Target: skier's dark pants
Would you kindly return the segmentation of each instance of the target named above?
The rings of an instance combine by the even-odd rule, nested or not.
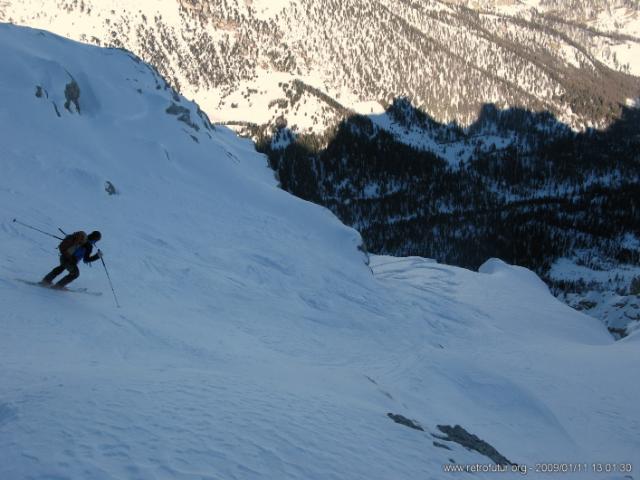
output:
[[[57,286],[63,287],[70,283],[74,280],[79,277],[80,273],[77,264],[74,259],[70,259],[60,256],[60,265],[56,267],[48,274],[43,278],[43,282],[52,283],[53,279],[59,275],[65,270],[68,270],[69,273],[56,283]]]

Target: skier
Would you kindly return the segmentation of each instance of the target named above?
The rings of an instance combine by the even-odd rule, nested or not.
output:
[[[77,264],[82,259],[84,263],[90,263],[102,258],[102,252],[98,249],[96,255],[91,255],[93,247],[97,241],[101,240],[101,233],[98,231],[94,231],[88,235],[83,231],[78,231],[65,237],[59,245],[60,255],[60,265],[56,267],[42,279],[41,284],[48,286],[52,284],[53,280],[66,269],[69,273],[56,283],[52,288],[62,289],[68,284],[80,276],[80,272]]]

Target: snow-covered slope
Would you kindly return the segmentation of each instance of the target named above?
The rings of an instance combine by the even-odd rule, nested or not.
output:
[[[639,463],[638,332],[614,344],[602,324],[556,301],[533,273],[492,259],[477,273],[416,258],[373,257],[370,270],[357,247],[361,238],[326,210],[278,190],[263,156],[223,127],[212,128],[197,106],[173,92],[153,70],[125,51],[81,45],[41,31],[0,24],[0,132],[0,244],[0,479],[52,478],[373,479],[452,478],[442,465],[493,464],[487,457],[448,440],[446,425],[460,425],[535,476],[536,462],[579,462],[577,478],[622,478],[593,472],[591,462]],[[22,283],[16,279],[38,279],[56,264],[56,240],[16,225],[13,217],[49,231],[99,228],[103,233],[102,247],[122,308],[115,307],[102,266],[84,267],[75,285],[104,293],[98,297],[45,290]],[[423,431],[392,422],[389,413],[418,421]],[[116,186],[115,196],[105,192],[106,181]],[[500,478],[523,478],[520,472]]]

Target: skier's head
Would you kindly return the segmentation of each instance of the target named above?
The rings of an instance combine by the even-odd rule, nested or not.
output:
[[[92,231],[88,236],[88,241],[94,244],[98,241],[101,240],[101,233],[98,231]]]

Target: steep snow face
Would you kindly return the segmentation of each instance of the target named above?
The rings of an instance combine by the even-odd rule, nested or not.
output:
[[[0,24],[0,132],[0,238],[3,245],[0,266],[0,478],[247,478],[315,479],[450,478],[443,464],[491,464],[489,459],[443,438],[436,425],[459,425],[489,443],[512,462],[533,469],[536,462],[619,462],[640,464],[637,332],[614,344],[602,324],[556,301],[532,273],[492,259],[479,274],[418,258],[374,257],[369,268],[357,248],[361,238],[324,209],[279,191],[264,158],[250,144],[222,127],[212,127],[196,105],[173,92],[153,70],[125,51],[81,45],[41,31]],[[116,308],[101,264],[86,265],[74,285],[103,293],[99,296],[51,291],[24,284],[16,279],[37,280],[57,263],[55,240],[11,222],[13,217],[50,232],[101,229],[105,259],[122,308]],[[388,412],[416,420],[423,432],[390,421]],[[608,478],[589,469],[575,478]],[[106,181],[116,187],[115,196],[105,192]]]

